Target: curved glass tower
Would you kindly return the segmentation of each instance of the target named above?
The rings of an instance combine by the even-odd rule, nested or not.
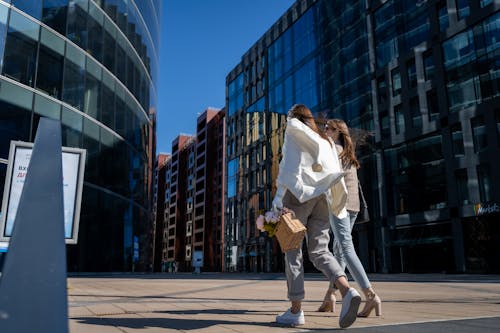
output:
[[[152,164],[154,157],[153,115],[156,111],[158,51],[160,0],[0,0],[0,188],[3,188],[10,140],[33,141],[40,116],[62,120],[62,145],[87,149],[87,155],[78,244],[68,246],[68,271],[121,271],[149,269],[152,249],[152,221],[150,211]]]

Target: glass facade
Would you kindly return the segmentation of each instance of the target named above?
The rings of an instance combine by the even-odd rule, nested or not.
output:
[[[494,1],[367,1],[333,1],[319,0],[306,3],[297,1],[243,57],[241,62],[227,76],[227,104],[230,110],[227,125],[228,170],[232,170],[226,189],[226,261],[230,270],[270,271],[282,269],[281,254],[264,234],[256,232],[254,227],[255,215],[270,208],[277,175],[287,111],[295,103],[305,103],[318,117],[343,118],[350,127],[369,130],[373,135],[368,144],[358,151],[362,166],[358,173],[373,216],[372,225],[356,226],[353,231],[360,248],[359,255],[368,271],[391,272],[467,272],[499,272],[498,260],[467,257],[476,250],[465,234],[471,220],[476,219],[487,226],[494,222],[495,216],[475,216],[474,205],[500,202],[500,193],[495,186],[500,178],[492,171],[500,167],[498,148],[500,144],[499,39],[500,12]],[[422,265],[432,252],[436,262]],[[480,261],[482,266],[470,264]]]
[[[14,0],[9,3],[0,2],[0,48],[1,64],[0,83],[2,87],[0,94],[0,161],[7,159],[10,140],[33,141],[40,116],[58,119],[62,122],[62,145],[87,149],[87,155],[78,244],[68,246],[68,271],[123,271],[148,269],[151,256],[150,239],[151,218],[150,210],[152,166],[154,158],[151,113],[156,111],[159,20],[159,1],[91,0]],[[140,259],[133,260],[133,240],[136,235],[139,239]],[[5,170],[2,165],[0,177],[3,181]]]

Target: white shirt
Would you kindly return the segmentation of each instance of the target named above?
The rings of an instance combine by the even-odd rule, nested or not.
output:
[[[279,172],[277,180],[277,192],[273,201],[273,207],[282,207],[282,199],[287,189],[302,203],[325,193],[331,210],[336,216],[342,217],[344,210],[346,216],[345,204],[347,197],[347,190],[343,178],[343,173],[334,144],[324,139],[307,125],[295,118],[288,118],[284,142],[282,149],[283,156],[279,166]]]

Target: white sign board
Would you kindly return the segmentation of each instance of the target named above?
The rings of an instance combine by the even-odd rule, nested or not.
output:
[[[62,147],[63,194],[64,208],[64,216],[65,238],[67,244],[77,244],[81,199],[86,151],[83,149]],[[19,141],[12,141],[10,147],[8,164],[3,197],[2,210],[2,217],[0,221],[0,241],[8,241],[11,236],[19,202],[26,177],[26,174],[30,160],[33,144]]]

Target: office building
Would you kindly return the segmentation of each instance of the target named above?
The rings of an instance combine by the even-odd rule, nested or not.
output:
[[[0,86],[0,185],[3,189],[10,140],[33,141],[40,116],[61,120],[62,126],[62,146],[85,148],[87,152],[78,244],[67,246],[68,271],[115,271],[150,270],[152,266],[153,223],[151,208],[155,137],[153,120],[156,107],[160,0],[135,1],[115,0],[12,0],[0,2],[0,52],[1,60]],[[134,244],[139,249],[134,256]]]
[[[166,237],[165,232],[165,204],[166,182],[166,171],[168,162],[171,158],[170,154],[159,153],[156,159],[154,171],[153,194],[153,205],[152,209],[154,221],[154,233],[153,266],[153,271],[157,272],[164,271],[163,263],[163,259],[166,255],[163,250],[163,242]]]
[[[179,271],[193,271],[193,255],[195,251],[203,254],[203,271],[222,271],[224,266],[223,261],[224,227],[223,200],[225,157],[225,110],[209,108],[198,116],[195,136],[180,135],[174,141],[172,147],[172,159],[167,163],[166,172],[165,217],[166,221],[165,242],[166,256],[164,260],[169,266],[174,261]]]
[[[244,271],[270,271],[283,269],[282,255],[274,240],[255,229],[255,215],[271,207],[287,110],[295,103],[307,104],[317,117],[342,118],[352,127],[368,131],[373,134],[369,142],[358,150],[361,167],[359,175],[370,209],[372,222],[354,227],[353,233],[360,258],[368,272],[500,272],[498,251],[494,250],[500,236],[497,220],[500,213],[500,176],[495,172],[500,166],[500,102],[499,67],[500,3],[491,0],[413,1],[347,1],[299,0],[243,55],[241,61],[227,76],[227,166],[225,252],[226,269]]]

